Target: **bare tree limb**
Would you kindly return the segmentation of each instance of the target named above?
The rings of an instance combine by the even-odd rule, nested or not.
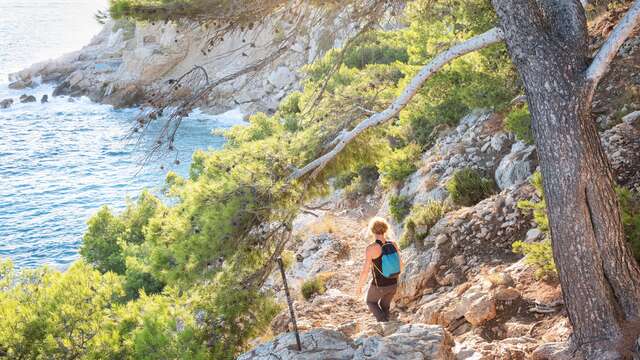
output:
[[[366,130],[370,128],[386,122],[395,117],[409,102],[418,91],[424,83],[445,65],[451,61],[461,56],[471,52],[476,51],[504,40],[502,32],[499,28],[493,28],[482,34],[476,36],[462,43],[455,45],[448,50],[439,54],[431,61],[421,69],[418,73],[403,90],[401,95],[396,98],[389,107],[382,111],[371,116],[359,123],[356,127],[349,131],[343,132],[335,139],[330,143],[336,145],[330,151],[312,161],[302,168],[290,175],[289,180],[296,180],[310,173],[312,177],[316,176],[319,172],[345,148],[345,146]]]
[[[608,70],[611,63],[621,46],[631,34],[635,27],[640,21],[640,0],[636,0],[620,22],[615,27],[610,35],[601,47],[586,72],[586,80],[590,82],[591,92],[593,92],[601,79]]]

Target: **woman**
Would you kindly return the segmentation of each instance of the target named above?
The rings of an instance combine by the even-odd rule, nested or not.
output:
[[[394,249],[399,255],[399,249],[395,243],[386,239],[386,235],[390,226],[383,218],[375,217],[370,221],[369,230],[375,237],[375,242],[371,244],[366,248],[365,259],[360,275],[357,291],[358,297],[362,292],[362,288],[368,276],[369,271],[371,268],[373,277],[368,290],[366,298],[366,302],[370,310],[377,320],[383,322],[389,321],[390,309],[390,305],[397,289],[398,276],[385,277],[382,268],[382,263],[383,247],[386,248],[385,253]],[[402,270],[402,263],[400,260],[400,270]],[[389,246],[394,246],[390,250]]]

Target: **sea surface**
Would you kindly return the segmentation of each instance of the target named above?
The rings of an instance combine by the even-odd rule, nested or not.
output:
[[[35,62],[50,59],[81,48],[101,29],[94,17],[95,12],[107,9],[107,0],[0,0],[0,100],[31,93],[39,100],[45,94],[49,94],[49,103],[14,104],[10,109],[0,109],[0,258],[10,258],[17,268],[35,267],[44,264],[63,269],[76,259],[87,220],[104,204],[117,211],[124,209],[127,199],[133,199],[146,188],[159,195],[167,172],[171,169],[186,176],[192,152],[197,148],[214,149],[222,147],[223,139],[212,135],[211,129],[228,127],[240,122],[241,116],[237,111],[214,117],[196,111],[185,120],[177,136],[177,152],[159,161],[142,166],[141,162],[153,139],[150,135],[139,143],[127,137],[137,110],[115,110],[110,106],[93,103],[84,97],[73,102],[67,97],[51,98],[52,86],[44,85],[31,89],[17,91],[8,89],[8,74],[22,69]],[[175,164],[176,155],[181,164]]]

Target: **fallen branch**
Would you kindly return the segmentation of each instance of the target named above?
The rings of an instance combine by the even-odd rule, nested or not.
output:
[[[330,143],[335,145],[331,150],[290,175],[289,180],[296,180],[311,173],[311,177],[315,176],[332,160],[343,150],[345,146],[366,130],[370,128],[386,122],[395,117],[409,102],[419,90],[423,84],[446,64],[455,59],[468,53],[476,51],[502,41],[503,37],[502,31],[498,28],[494,28],[482,34],[476,36],[462,43],[455,45],[448,50],[439,54],[431,61],[421,69],[418,73],[403,90],[401,95],[395,99],[391,105],[381,112],[375,114],[362,121],[352,130],[343,132]]]
[[[609,68],[610,64],[615,57],[619,49],[626,40],[631,34],[635,27],[640,21],[640,0],[636,0],[620,22],[615,27],[610,35],[598,51],[594,59],[586,72],[586,80],[591,82],[590,94],[594,92],[599,82]]]

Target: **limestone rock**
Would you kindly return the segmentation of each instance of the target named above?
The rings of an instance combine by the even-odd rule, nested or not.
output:
[[[25,80],[19,79],[11,83],[7,86],[11,89],[18,90],[22,90],[28,87],[32,87],[33,85],[33,81],[29,78]]]
[[[377,336],[357,339],[358,348],[356,349],[354,359],[381,359],[432,360],[453,360],[454,358],[451,348],[454,344],[453,340],[450,334],[440,326],[435,325],[415,324],[408,324],[400,328],[392,335],[385,337],[381,337]]]
[[[490,320],[496,317],[496,307],[495,300],[490,297],[485,295],[473,302],[469,308],[464,315],[465,319],[470,323],[475,326],[481,325]]]
[[[636,126],[637,128],[638,123],[640,120],[640,111],[634,111],[622,117],[622,121],[627,124],[632,126]]]
[[[628,123],[621,123],[601,134],[601,138],[603,146],[614,171],[618,184],[632,188],[640,188],[640,127],[635,120],[636,126],[633,126]]]
[[[15,100],[8,98],[10,99],[5,99],[1,101],[0,102],[0,109],[6,109],[13,105],[14,101]]]
[[[25,94],[20,96],[20,101],[21,103],[25,103],[36,102],[36,100],[35,96],[31,95],[27,95]]]
[[[500,189],[504,189],[511,188],[527,180],[531,175],[535,169],[536,165],[535,156],[535,146],[528,146],[521,142],[517,142],[511,147],[511,152],[502,158],[495,172],[495,180]]]
[[[327,359],[342,360],[363,360],[367,359],[412,360],[424,359],[435,360],[454,360],[453,354],[451,349],[454,343],[450,334],[440,326],[420,324],[409,324],[399,328],[391,335],[385,337],[379,336],[364,336],[353,341],[340,332],[326,329],[314,329],[301,335],[302,351],[297,352],[295,338],[293,333],[282,334],[272,341],[258,346],[251,351],[239,356],[238,360],[270,360],[275,358],[283,360],[295,359],[300,360],[323,360]]]

